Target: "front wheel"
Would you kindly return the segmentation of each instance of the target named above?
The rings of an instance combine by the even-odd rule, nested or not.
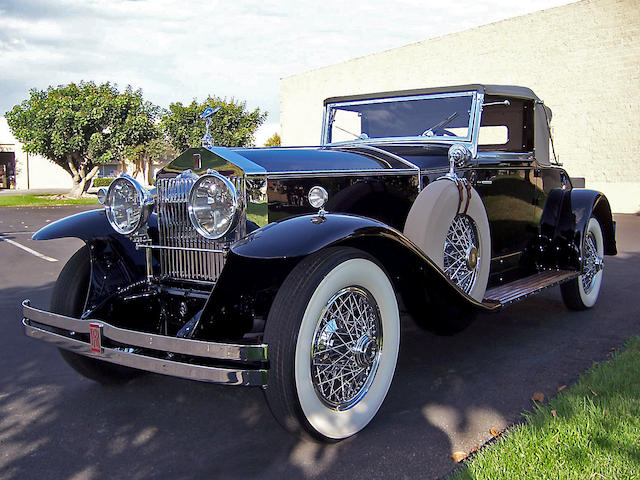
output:
[[[89,286],[91,269],[90,262],[90,256],[88,247],[84,246],[74,254],[61,271],[53,289],[50,307],[51,312],[72,317],[79,318],[83,312]],[[87,378],[103,384],[113,384],[124,383],[144,372],[113,364],[91,358],[65,350],[60,349],[61,356],[75,371]]]
[[[355,434],[364,428],[373,418],[382,404],[392,381],[398,355],[400,331],[398,305],[393,287],[387,275],[370,255],[352,248],[330,248],[303,260],[289,275],[278,291],[267,320],[265,334],[270,360],[269,379],[265,394],[273,414],[286,430],[296,433],[305,433],[324,441],[337,441]]]
[[[572,280],[561,285],[561,292],[564,303],[570,310],[584,310],[594,306],[598,298],[603,276],[603,266],[604,246],[602,230],[598,221],[595,217],[590,218],[585,232],[582,249],[582,274]]]

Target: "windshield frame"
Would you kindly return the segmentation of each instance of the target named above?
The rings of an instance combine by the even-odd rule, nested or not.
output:
[[[351,144],[402,143],[463,143],[468,145],[474,153],[473,146],[477,130],[477,121],[480,116],[479,108],[481,108],[483,94],[475,90],[428,94],[393,96],[387,96],[373,99],[331,102],[326,104],[323,113],[323,122],[321,144],[329,146]],[[437,135],[431,136],[379,137],[362,139],[356,138],[347,141],[327,142],[329,135],[331,112],[334,108],[342,106],[359,105],[430,99],[470,96],[471,98],[468,130],[466,137]],[[425,125],[426,129],[432,125]]]

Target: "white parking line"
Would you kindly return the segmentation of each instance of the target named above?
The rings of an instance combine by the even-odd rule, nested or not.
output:
[[[21,249],[35,256],[43,259],[50,262],[57,262],[58,260],[54,258],[45,255],[19,243],[4,237],[0,236],[0,241],[4,241]]]

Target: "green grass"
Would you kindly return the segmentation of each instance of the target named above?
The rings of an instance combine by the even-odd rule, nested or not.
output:
[[[613,479],[640,479],[640,336],[629,340],[623,353],[616,355],[609,361],[593,367],[583,374],[576,385],[562,392],[547,405],[539,406],[534,412],[525,413],[526,422],[509,430],[494,443],[482,449],[459,470],[452,475],[451,480],[476,479]]]
[[[54,205],[87,204],[94,204],[98,205],[97,197],[89,198],[72,199],[68,198],[62,198],[58,195],[45,195],[28,194],[24,195],[0,195],[0,207],[17,206],[31,206]]]

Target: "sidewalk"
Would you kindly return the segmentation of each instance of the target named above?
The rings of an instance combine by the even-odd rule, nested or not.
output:
[[[67,188],[51,188],[49,189],[28,189],[30,190],[22,189],[0,189],[0,195],[29,195],[60,194],[66,194],[71,190]]]

